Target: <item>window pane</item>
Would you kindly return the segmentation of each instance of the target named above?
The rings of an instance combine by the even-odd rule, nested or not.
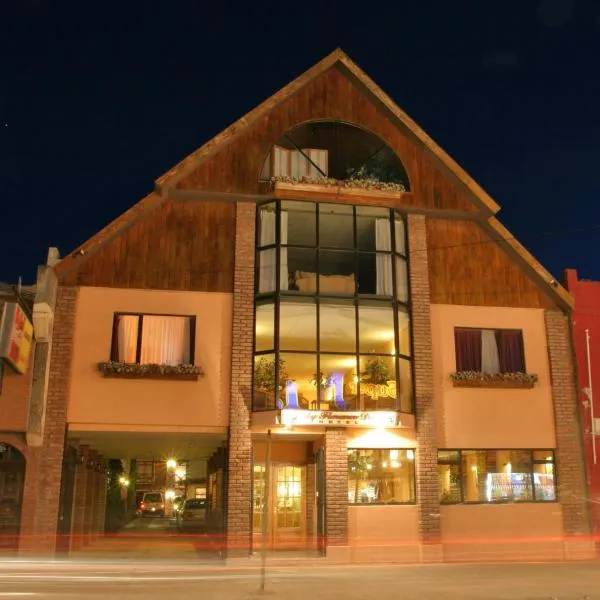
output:
[[[440,503],[456,503],[461,502],[461,494],[460,469],[458,464],[438,464],[438,469],[440,492]]]
[[[115,316],[117,327],[116,361],[123,363],[136,363],[137,357],[137,345],[138,337],[139,317],[134,315],[119,315]]]
[[[321,386],[320,384],[321,408],[335,410],[352,410],[356,409],[356,390],[357,368],[356,356],[323,354],[323,352],[320,356]]]
[[[510,373],[525,372],[525,366],[524,361],[522,332],[517,330],[500,330],[495,332],[495,336],[499,360],[499,370],[503,373]]]
[[[395,246],[396,252],[401,254],[406,255],[406,236],[405,221],[399,216],[397,214],[394,220],[394,224]]]
[[[315,382],[317,367],[316,355],[311,354],[281,353],[280,379],[282,392],[277,408],[317,409],[317,388]]]
[[[414,463],[415,451],[411,449],[389,449],[348,450],[348,500],[350,504],[378,504],[411,503],[415,501],[414,488]]]
[[[397,256],[396,259],[396,296],[399,301],[404,302],[408,302],[408,281],[407,264],[404,258]]]
[[[355,254],[352,252],[321,250],[319,256],[319,276],[320,294],[333,295],[351,295],[355,293]]]
[[[411,341],[410,320],[410,316],[407,310],[403,307],[399,307],[398,312],[398,323],[399,351],[401,355],[411,356]]]
[[[376,294],[377,290],[377,279],[376,256],[374,253],[358,253],[358,273],[357,277],[358,281],[358,293],[372,295]]]
[[[550,462],[550,463],[554,461],[554,457],[553,450],[547,449],[549,450],[537,450],[533,451],[533,461],[537,462],[539,461],[546,462]]]
[[[279,334],[280,338],[279,345],[280,349],[285,350],[316,350],[317,331],[316,322],[316,305],[314,299],[308,297],[309,302],[292,302],[282,301],[280,305],[280,329]]]
[[[142,322],[141,364],[177,365],[190,363],[190,321],[189,317],[155,316],[144,315]]]
[[[253,393],[253,410],[271,410],[275,408],[275,354],[264,355],[256,356],[254,362]]]
[[[255,333],[255,348],[257,352],[275,349],[274,348],[274,304],[262,304],[256,306]]]
[[[396,359],[392,356],[361,356],[359,365],[360,369],[360,410],[396,410],[397,402],[396,375]]]
[[[275,248],[261,251],[258,254],[257,274],[258,280],[258,293],[266,293],[275,291],[276,283],[276,263],[277,253]]]
[[[268,245],[275,244],[276,238],[276,218],[275,203],[269,203],[271,204],[264,205],[260,207],[259,218],[258,246],[263,247]]]
[[[281,206],[282,215],[287,213],[287,244],[312,247],[316,246],[316,204],[309,202],[287,201],[282,201]],[[282,219],[282,243],[285,243],[283,233],[284,219]]]
[[[492,502],[508,502],[529,501],[533,500],[531,469],[522,451],[501,450],[495,451],[488,451],[463,451],[463,488],[465,501]]]
[[[319,247],[354,249],[354,232],[353,207],[347,205],[329,204],[321,203],[319,206]]]
[[[412,364],[409,360],[399,359],[398,363],[399,369],[399,376],[400,388],[398,393],[400,410],[406,413],[411,413],[413,410],[413,392],[412,369]]]
[[[438,450],[438,463],[447,462],[458,462],[460,459],[460,452],[456,450]]]
[[[339,302],[331,303],[320,302],[320,351],[345,352],[351,352],[356,353],[356,329],[355,308],[352,301],[343,303]]]
[[[556,491],[554,467],[553,462],[549,461],[544,464],[535,464],[533,467],[533,475],[535,491],[535,497],[536,501],[556,501]]]
[[[369,353],[388,354],[393,355],[395,352],[393,311],[391,304],[381,303],[364,304],[362,301],[359,305],[359,348],[361,353]]]
[[[305,293],[316,294],[317,288],[316,250],[304,249],[290,247],[286,249],[287,257],[288,287],[288,291],[295,291]]]
[[[359,206],[357,209],[357,245],[360,250],[374,251],[377,250],[391,250],[390,223],[390,212],[388,209],[375,207]]]

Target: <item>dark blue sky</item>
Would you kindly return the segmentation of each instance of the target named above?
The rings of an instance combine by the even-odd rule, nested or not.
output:
[[[600,279],[599,243],[600,235],[600,3],[594,0],[412,1],[232,2],[127,0],[99,2],[60,0],[4,0],[0,1],[0,281],[33,280],[36,265],[45,260],[47,246],[54,245],[66,254],[151,190],[157,176],[339,45],[478,182],[503,206],[498,218],[557,276],[567,267],[577,268],[582,276]]]

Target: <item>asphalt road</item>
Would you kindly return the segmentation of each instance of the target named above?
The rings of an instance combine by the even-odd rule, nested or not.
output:
[[[586,563],[512,565],[453,565],[345,567],[307,566],[270,568],[267,564],[266,595],[286,600],[327,599],[361,600],[365,599],[396,600],[600,600],[600,562]],[[71,599],[108,597],[112,599],[175,600],[214,598],[221,600],[246,600],[259,597],[260,571],[253,568],[248,569],[204,566],[163,568],[133,563],[98,566],[72,563],[68,564],[4,563],[0,564],[0,598]]]

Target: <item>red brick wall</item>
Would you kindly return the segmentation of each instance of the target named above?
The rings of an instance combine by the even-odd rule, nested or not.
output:
[[[233,305],[233,310],[230,420],[228,466],[227,529],[228,539],[228,553],[249,553],[251,546],[251,522],[252,444],[250,428],[253,364],[254,291],[254,238],[256,209],[254,204],[246,203],[238,203],[236,211],[235,263]]]
[[[419,525],[421,540],[426,543],[437,543],[440,538],[440,519],[439,486],[437,466],[436,418],[434,400],[431,319],[426,219],[423,215],[410,214],[408,218],[408,243],[412,312],[416,429],[417,446],[416,455],[417,500],[419,508]]]
[[[348,458],[346,428],[327,428],[325,435],[325,519],[327,546],[347,545],[348,541]]]
[[[563,527],[566,535],[584,535],[590,533],[590,527],[587,500],[587,490],[583,457],[579,409],[578,403],[573,350],[568,317],[559,311],[546,311],[545,319],[551,379],[557,443],[556,460],[559,500],[563,507]]]
[[[43,502],[39,502],[34,529],[38,535],[38,552],[53,554],[55,549],[64,446],[65,444],[66,418],[73,346],[73,337],[77,295],[77,288],[60,287],[57,294],[48,390],[45,427],[38,485],[38,497],[43,498]]]

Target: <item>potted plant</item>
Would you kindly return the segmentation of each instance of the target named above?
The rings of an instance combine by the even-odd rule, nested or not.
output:
[[[368,360],[364,370],[361,374],[361,382],[368,383],[379,385],[386,385],[390,377],[389,368],[384,359],[380,357],[373,357]]]
[[[254,404],[265,408],[274,407],[275,403],[276,381],[275,383],[276,371],[276,360],[265,357],[261,357],[255,362],[254,369]],[[279,377],[279,381],[286,382],[289,378],[285,365],[285,361],[280,358],[278,359]],[[280,391],[283,387],[280,382],[279,388]]]

